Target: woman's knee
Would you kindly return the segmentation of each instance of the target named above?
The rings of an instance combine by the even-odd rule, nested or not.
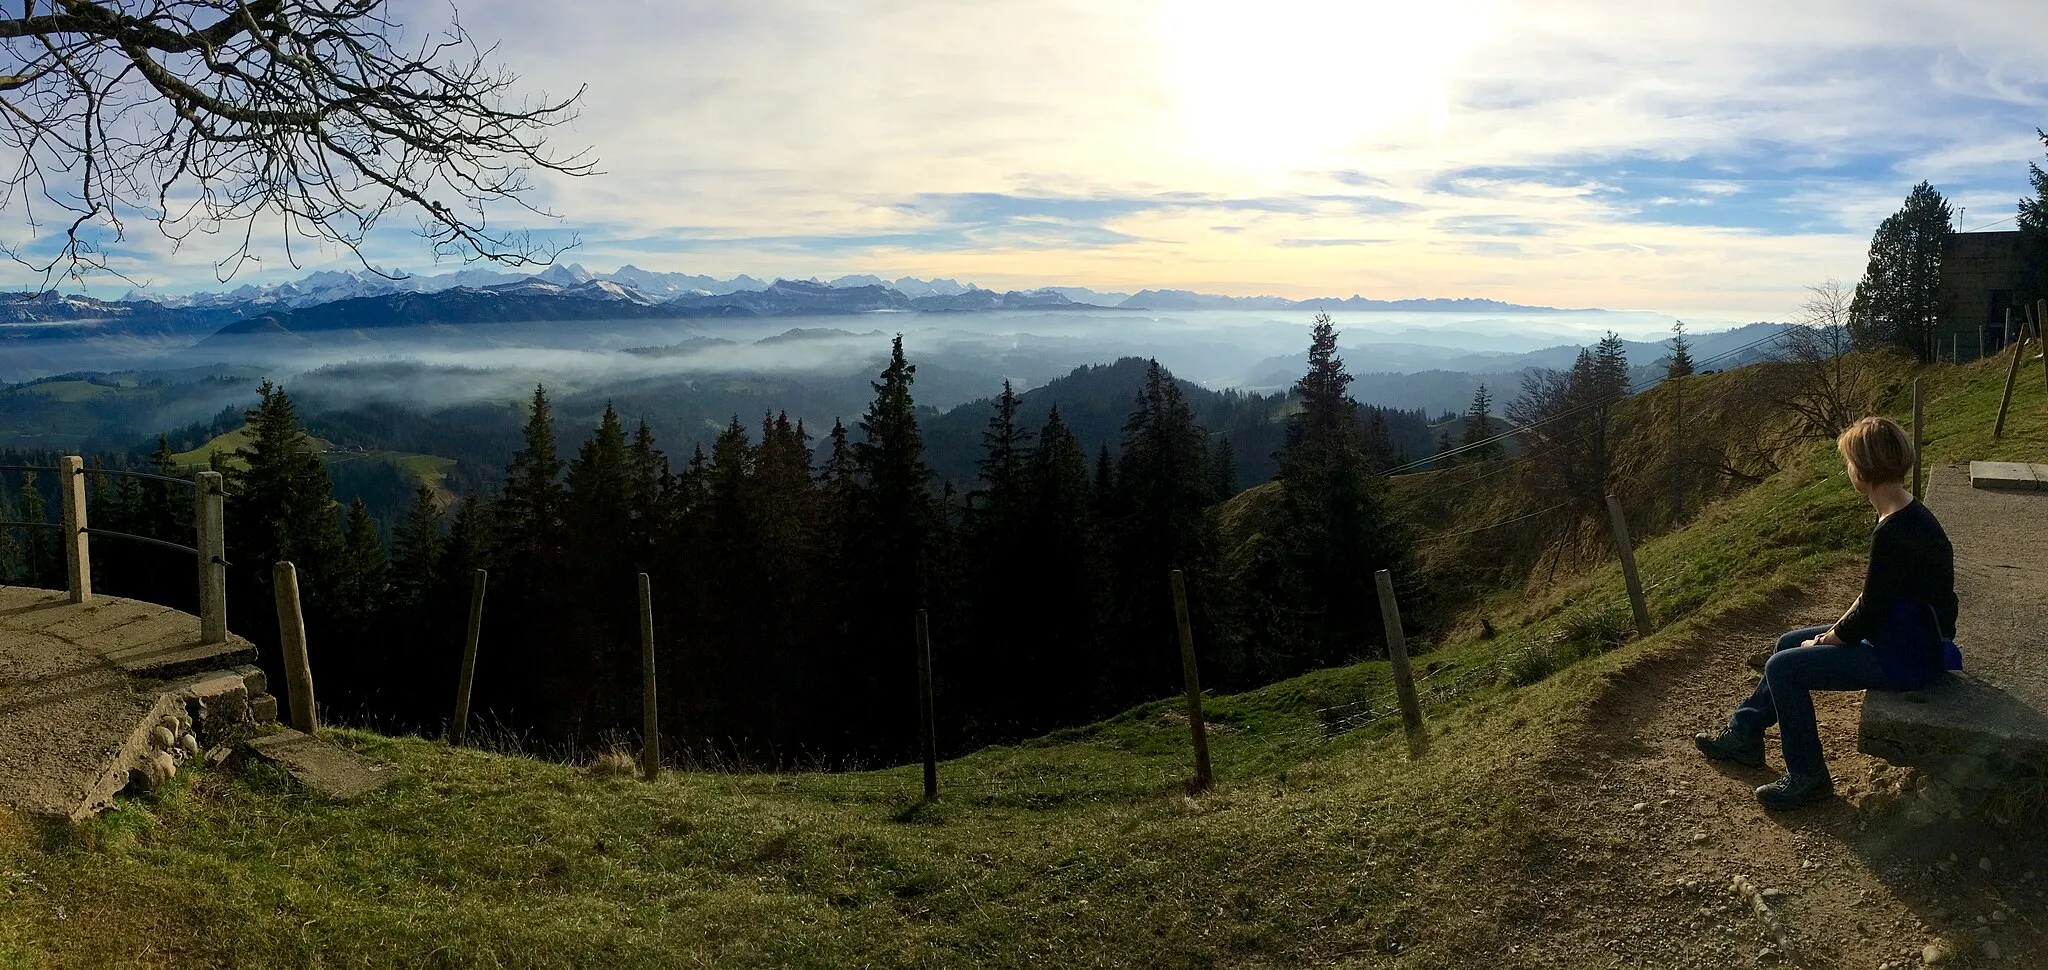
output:
[[[1796,676],[1804,661],[1799,641],[1784,647],[1782,640],[1779,650],[1766,660],[1763,670],[1765,679],[1777,683]]]
[[[1774,647],[1774,653],[1779,653],[1802,646],[1811,636],[1805,628],[1784,633],[1776,641]]]

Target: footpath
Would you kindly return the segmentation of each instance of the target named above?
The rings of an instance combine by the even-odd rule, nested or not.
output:
[[[1934,780],[1859,752],[1862,694],[1817,694],[1820,731],[1841,798],[1793,813],[1763,811],[1751,792],[1783,768],[1773,731],[1768,769],[1756,770],[1705,761],[1693,748],[1691,734],[1723,726],[1733,704],[1753,687],[1765,650],[1786,629],[1831,622],[1858,593],[1860,566],[1803,589],[1783,591],[1770,609],[1731,621],[1675,655],[1638,669],[1612,690],[1591,731],[1531,783],[1548,800],[1556,866],[1510,891],[1517,901],[1504,916],[1529,927],[1527,938],[1499,960],[1510,966],[1699,968],[1798,967],[1900,970],[1925,966],[2048,968],[2048,844],[2039,815],[2018,825],[1994,826],[1987,816],[2019,810],[2007,801],[1963,811]],[[2042,597],[2048,595],[2048,491],[2026,496],[1972,494],[1963,469],[1937,468],[1927,500],[1957,545],[1961,641],[1970,671],[2009,696],[2048,700],[2048,635]]]

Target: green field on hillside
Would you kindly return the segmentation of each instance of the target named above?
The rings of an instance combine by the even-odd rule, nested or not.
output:
[[[120,388],[82,380],[59,380],[41,382],[10,389],[9,393],[37,394],[44,395],[65,403],[75,403],[99,398],[120,393]],[[126,386],[133,387],[133,381]]]
[[[438,487],[445,475],[455,464],[454,460],[434,455],[388,451],[348,452],[337,450],[333,443],[310,435],[307,443],[320,454],[325,464],[332,465],[347,462],[388,462],[410,479]],[[249,444],[249,427],[245,425],[215,437],[197,448],[172,455],[173,463],[182,468],[206,468],[214,452],[224,453],[229,467],[242,468],[247,465],[236,453]]]
[[[1471,951],[1504,951],[1517,923],[1534,918],[1505,887],[1552,880],[1567,834],[1535,808],[1536,766],[1576,734],[1618,676],[1675,652],[1718,622],[1753,612],[1859,558],[1870,520],[1828,443],[1814,441],[1780,472],[1637,550],[1658,633],[1614,645],[1627,605],[1616,566],[1569,574],[1528,595],[1486,603],[1499,635],[1423,644],[1417,663],[1430,718],[1431,753],[1408,760],[1380,661],[1326,670],[1211,702],[1217,788],[1188,798],[1186,722],[1167,699],[1101,723],[943,763],[940,801],[922,804],[916,767],[847,774],[671,773],[655,784],[568,765],[339,729],[331,737],[396,767],[392,787],[353,805],[326,804],[262,768],[207,771],[78,826],[0,817],[0,967],[121,965],[538,967],[1297,966],[1338,964],[1457,968]],[[1990,449],[1984,399],[2004,377],[1989,364],[1937,370],[1930,378],[1930,458],[2038,455],[2048,443],[2048,399],[2038,378],[2018,396],[2007,441]]]

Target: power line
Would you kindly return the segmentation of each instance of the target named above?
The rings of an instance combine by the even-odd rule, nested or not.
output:
[[[1576,407],[1531,424],[1524,425],[1480,441],[1462,445],[1426,459],[1422,459],[1399,466],[1385,473],[1390,476],[1407,472],[1438,461],[1497,443],[1546,425],[1609,404],[1610,400],[1603,400]],[[1733,357],[1753,348],[1781,339],[1787,331],[1780,330],[1700,361],[1697,366],[1711,364]],[[1669,378],[1660,376],[1629,386],[1623,395],[1639,393],[1663,382]]]
[[[1474,534],[1502,527],[1533,518],[1568,507],[1572,502],[1562,502],[1549,507],[1512,518],[1474,528],[1451,533],[1433,536],[1418,540],[1416,544],[1425,544]]]

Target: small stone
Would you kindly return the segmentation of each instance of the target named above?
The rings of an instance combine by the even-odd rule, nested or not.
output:
[[[1638,802],[1633,805],[1631,810],[1638,813],[1645,812],[1650,808],[1647,802]]]
[[[168,752],[157,752],[145,761],[142,772],[145,777],[145,790],[153,791],[176,775],[177,767],[176,762]]]
[[[2002,910],[1994,910],[1991,914],[1990,918],[1993,923],[2003,923],[2007,918],[2006,912]]]
[[[1701,843],[1706,841],[1708,837],[1705,832],[1695,832],[1691,837],[1691,841],[1694,843]]]
[[[154,756],[143,760],[141,764],[130,773],[130,784],[142,792],[153,792],[171,777],[163,769]]]
[[[1980,951],[1987,960],[1999,960],[2001,956],[2000,948],[1996,941],[1987,939],[1982,942],[1980,946]]]
[[[177,736],[167,727],[160,725],[151,730],[150,737],[152,746],[160,750],[167,750],[175,746]]]
[[[1980,870],[1987,872],[1992,871],[1993,867],[1992,861],[1987,856],[1980,859],[1978,866]]]
[[[1946,943],[1941,941],[1925,944],[1921,952],[1922,961],[1929,966],[1940,965],[1950,959],[1951,954]]]

